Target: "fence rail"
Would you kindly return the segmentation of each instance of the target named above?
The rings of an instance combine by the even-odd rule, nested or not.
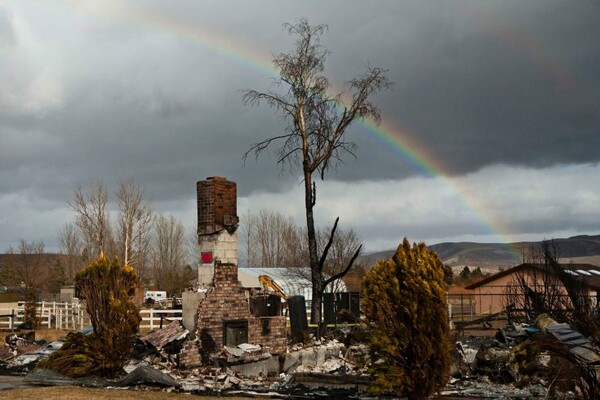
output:
[[[78,302],[37,302],[37,314],[42,328],[53,329],[78,330],[86,326],[91,325],[90,320],[84,305]],[[160,327],[163,319],[176,320],[182,320],[182,309],[166,309],[162,310],[146,309],[141,309],[140,314],[141,320],[140,329],[148,329],[152,330]],[[14,330],[24,322],[24,302],[18,302],[16,305],[5,307],[0,306],[0,330]]]
[[[143,309],[139,311],[142,319],[140,325],[140,329],[148,329],[152,330],[161,327],[163,319],[174,320],[182,320],[182,309],[166,309],[162,310],[148,309]]]
[[[77,302],[70,303],[68,302],[37,302],[37,316],[40,322],[40,326],[49,329],[58,329],[75,330],[80,329],[89,324],[89,318],[83,306]],[[8,307],[0,307],[0,329],[5,329],[13,330],[24,322],[24,302],[18,302],[16,306]]]

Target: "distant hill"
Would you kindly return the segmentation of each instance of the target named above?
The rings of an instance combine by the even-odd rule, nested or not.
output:
[[[444,263],[450,266],[462,266],[466,265],[483,267],[506,268],[518,264],[522,259],[521,255],[526,254],[532,247],[537,247],[542,242],[520,242],[504,244],[499,243],[451,242],[446,242],[428,246],[429,250],[434,250],[440,257]],[[583,262],[600,266],[600,235],[581,235],[567,238],[554,239],[562,262]],[[359,260],[371,266],[379,260],[391,257],[396,249],[363,255]]]

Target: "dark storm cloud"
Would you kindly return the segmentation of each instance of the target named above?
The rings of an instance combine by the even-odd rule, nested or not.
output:
[[[600,32],[600,10],[588,2],[556,2],[536,1],[524,3],[519,1],[469,3],[452,1],[448,2],[387,2],[388,8],[361,10],[343,22],[334,16],[328,21],[330,28],[322,40],[332,51],[326,71],[334,81],[341,82],[359,74],[369,64],[387,68],[395,86],[392,91],[379,94],[374,101],[382,108],[384,118],[399,124],[436,158],[450,167],[446,173],[461,174],[477,170],[485,166],[503,163],[541,168],[559,164],[598,162],[600,154],[597,150],[600,132],[600,81],[597,67],[600,63],[600,48],[596,45]],[[366,178],[376,179],[408,176],[416,172],[403,159],[369,140],[363,129],[356,129],[351,135],[359,145],[357,161],[351,158],[337,171],[336,178],[347,180]],[[264,110],[265,119],[270,117],[269,110]]]
[[[144,184],[159,209],[168,209],[167,204],[184,202],[195,197],[195,181],[219,174],[237,182],[240,196],[258,199],[263,192],[282,195],[298,188],[298,173],[280,170],[275,161],[276,148],[256,161],[251,154],[245,162],[241,157],[256,141],[282,132],[285,125],[268,106],[244,106],[241,89],[269,90],[273,82],[264,59],[243,58],[235,46],[250,46],[259,53],[274,54],[291,50],[294,41],[281,26],[305,16],[313,24],[326,23],[330,27],[321,40],[331,51],[325,71],[338,91],[343,82],[361,74],[368,65],[386,68],[395,88],[373,97],[385,121],[401,127],[436,159],[449,166],[448,174],[463,175],[497,164],[546,168],[554,165],[597,163],[600,122],[600,9],[589,1],[432,1],[325,2],[237,1],[165,2],[92,1],[34,3],[13,0],[0,4],[0,157],[0,203],[16,206],[28,198],[38,199],[31,207],[52,210],[55,222],[64,216],[64,205],[78,186],[102,179],[112,192],[120,178],[131,177]],[[362,185],[364,181],[399,180],[423,173],[385,145],[381,145],[365,127],[357,123],[348,134],[358,145],[357,159],[349,157],[328,178]],[[432,228],[417,221],[409,228],[427,237],[443,237],[442,229],[476,235],[482,232],[451,220]],[[542,215],[539,221],[516,226],[526,232],[565,225]],[[173,28],[183,25],[213,34],[204,42]],[[14,231],[19,224],[0,214],[0,231]],[[145,14],[157,16],[160,23],[135,18]],[[301,208],[302,195],[295,195],[293,200]],[[18,215],[30,215],[25,208]]]
[[[600,65],[600,50],[596,44],[600,33],[600,14],[591,4],[538,1],[471,4],[457,1],[443,2],[382,2],[378,8],[358,3],[347,18],[338,13],[342,3],[334,2],[316,10],[294,4],[289,10],[276,6],[267,14],[253,6],[236,3],[248,17],[225,18],[232,5],[185,5],[191,9],[176,12],[161,2],[156,4],[176,20],[181,14],[234,39],[251,37],[255,46],[274,53],[289,50],[292,44],[280,24],[306,15],[317,23],[328,23],[330,28],[322,42],[332,50],[326,73],[338,84],[360,74],[368,64],[387,68],[396,88],[376,97],[375,102],[382,108],[384,120],[397,121],[435,156],[447,161],[455,173],[469,172],[494,163],[520,164],[541,167],[562,163],[598,161],[600,152],[595,151],[600,123],[598,80],[594,66]],[[135,175],[183,176],[204,175],[202,171],[215,171],[253,182],[241,189],[274,188],[272,181],[260,177],[274,166],[263,160],[242,164],[241,157],[251,143],[280,131],[283,127],[274,112],[266,107],[250,108],[242,106],[240,89],[268,90],[271,80],[199,45],[193,45],[165,32],[154,32],[138,27],[90,18],[89,38],[69,41],[66,49],[81,57],[61,61],[57,69],[68,68],[69,74],[58,74],[68,98],[60,111],[44,119],[13,120],[13,128],[40,129],[61,142],[61,162],[79,165],[80,181],[90,172],[105,171],[107,180],[113,180],[124,172]],[[339,179],[385,178],[406,176],[415,173],[400,159],[389,156],[385,149],[366,140],[364,130],[356,129],[351,134],[359,146],[359,159],[348,158],[335,176]],[[5,13],[0,14],[1,25],[11,27]],[[254,22],[242,27],[240,18]],[[45,157],[59,158],[51,149]],[[214,10],[212,17],[205,14],[209,7]],[[84,17],[78,14],[74,25]],[[91,167],[80,165],[85,159]]]
[[[469,172],[490,164],[502,163],[544,167],[560,163],[574,163],[599,161],[597,149],[600,121],[600,97],[598,71],[593,69],[600,61],[600,48],[594,45],[600,35],[600,13],[586,2],[569,3],[545,2],[497,2],[494,7],[484,3],[480,6],[453,3],[454,9],[430,15],[429,23],[420,26],[415,37],[420,38],[399,51],[403,56],[395,66],[399,66],[396,91],[385,96],[384,108],[387,113],[405,124],[437,156],[449,161],[457,173]]]

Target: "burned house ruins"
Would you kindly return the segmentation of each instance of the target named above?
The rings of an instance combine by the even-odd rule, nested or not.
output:
[[[199,301],[196,328],[204,351],[218,350],[225,346],[234,347],[244,343],[259,345],[267,352],[274,355],[284,354],[286,350],[286,318],[281,315],[281,303],[278,297],[275,302],[270,295],[254,293],[243,287],[238,278],[237,253],[238,236],[237,229],[238,225],[236,184],[221,177],[210,177],[197,183],[198,219],[198,239],[201,250],[201,263],[199,267],[198,278],[199,283],[208,286],[204,298]]]

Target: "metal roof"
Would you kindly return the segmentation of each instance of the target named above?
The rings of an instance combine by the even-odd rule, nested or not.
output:
[[[299,295],[304,296],[306,301],[312,300],[312,286],[310,281],[293,273],[293,268],[262,268],[240,267],[238,270],[238,278],[244,287],[262,287],[257,277],[260,275],[266,275],[273,279],[278,284],[282,287],[287,296],[292,296]],[[332,292],[332,287],[336,287],[340,291],[346,291],[347,289],[345,284],[340,278],[332,284],[328,285],[326,292]]]
[[[591,288],[600,289],[600,267],[589,264],[572,264],[559,264],[565,273],[578,278]],[[525,269],[536,269],[551,272],[551,269],[547,269],[548,267],[541,264],[536,264],[524,263],[484,278],[465,287],[467,289],[474,289],[496,280],[507,275],[518,272]]]

